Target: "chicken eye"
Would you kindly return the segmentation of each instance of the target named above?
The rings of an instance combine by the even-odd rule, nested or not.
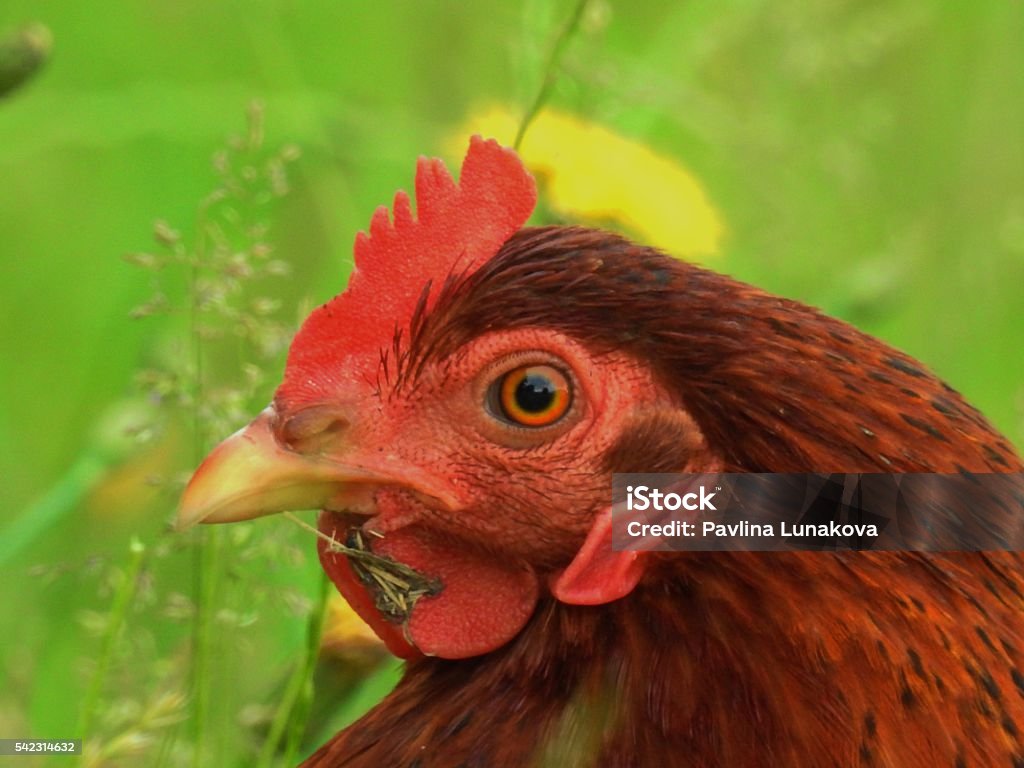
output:
[[[571,389],[567,377],[553,367],[545,365],[531,365],[517,368],[505,374],[495,382],[493,389],[498,413],[511,423],[529,427],[542,427],[552,424],[565,415],[571,403]]]

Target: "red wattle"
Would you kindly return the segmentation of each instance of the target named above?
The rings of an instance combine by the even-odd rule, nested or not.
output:
[[[411,527],[398,530],[374,542],[374,551],[392,558],[441,581],[444,590],[434,596],[420,598],[413,609],[408,625],[409,633],[415,647],[424,654],[449,659],[460,659],[484,654],[503,646],[518,634],[534,611],[539,595],[539,582],[532,570],[501,562],[497,559],[465,550],[436,532]]]
[[[533,613],[539,596],[539,581],[531,569],[507,564],[467,550],[436,532],[412,526],[389,532],[382,538],[369,539],[374,552],[391,558],[441,582],[443,588],[437,595],[418,598],[407,623],[407,636],[402,626],[386,618],[376,607],[371,593],[352,568],[346,555],[330,551],[327,541],[318,541],[318,550],[322,566],[344,598],[395,655],[407,660],[424,654],[449,659],[467,658],[495,650],[515,637]],[[321,517],[325,533],[337,536],[337,528]]]

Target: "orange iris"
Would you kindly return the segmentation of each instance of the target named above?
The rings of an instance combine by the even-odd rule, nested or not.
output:
[[[531,365],[515,369],[504,375],[500,383],[499,402],[502,412],[509,421],[523,426],[540,427],[552,424],[568,411],[571,400],[569,383],[565,375],[553,367],[545,365]]]

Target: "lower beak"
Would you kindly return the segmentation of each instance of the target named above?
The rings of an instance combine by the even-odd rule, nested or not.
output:
[[[359,471],[351,471],[319,456],[307,456],[287,449],[278,442],[274,434],[273,425],[276,415],[273,408],[269,406],[251,424],[219,444],[202,463],[189,482],[180,502],[176,523],[177,530],[184,530],[197,523],[216,523],[240,521],[288,510],[319,509],[327,506],[349,483],[363,479]]]

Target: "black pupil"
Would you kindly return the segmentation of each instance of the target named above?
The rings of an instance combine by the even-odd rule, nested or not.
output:
[[[550,379],[542,374],[528,373],[522,378],[515,391],[515,402],[522,411],[533,414],[541,413],[550,408],[556,397],[556,388]]]

